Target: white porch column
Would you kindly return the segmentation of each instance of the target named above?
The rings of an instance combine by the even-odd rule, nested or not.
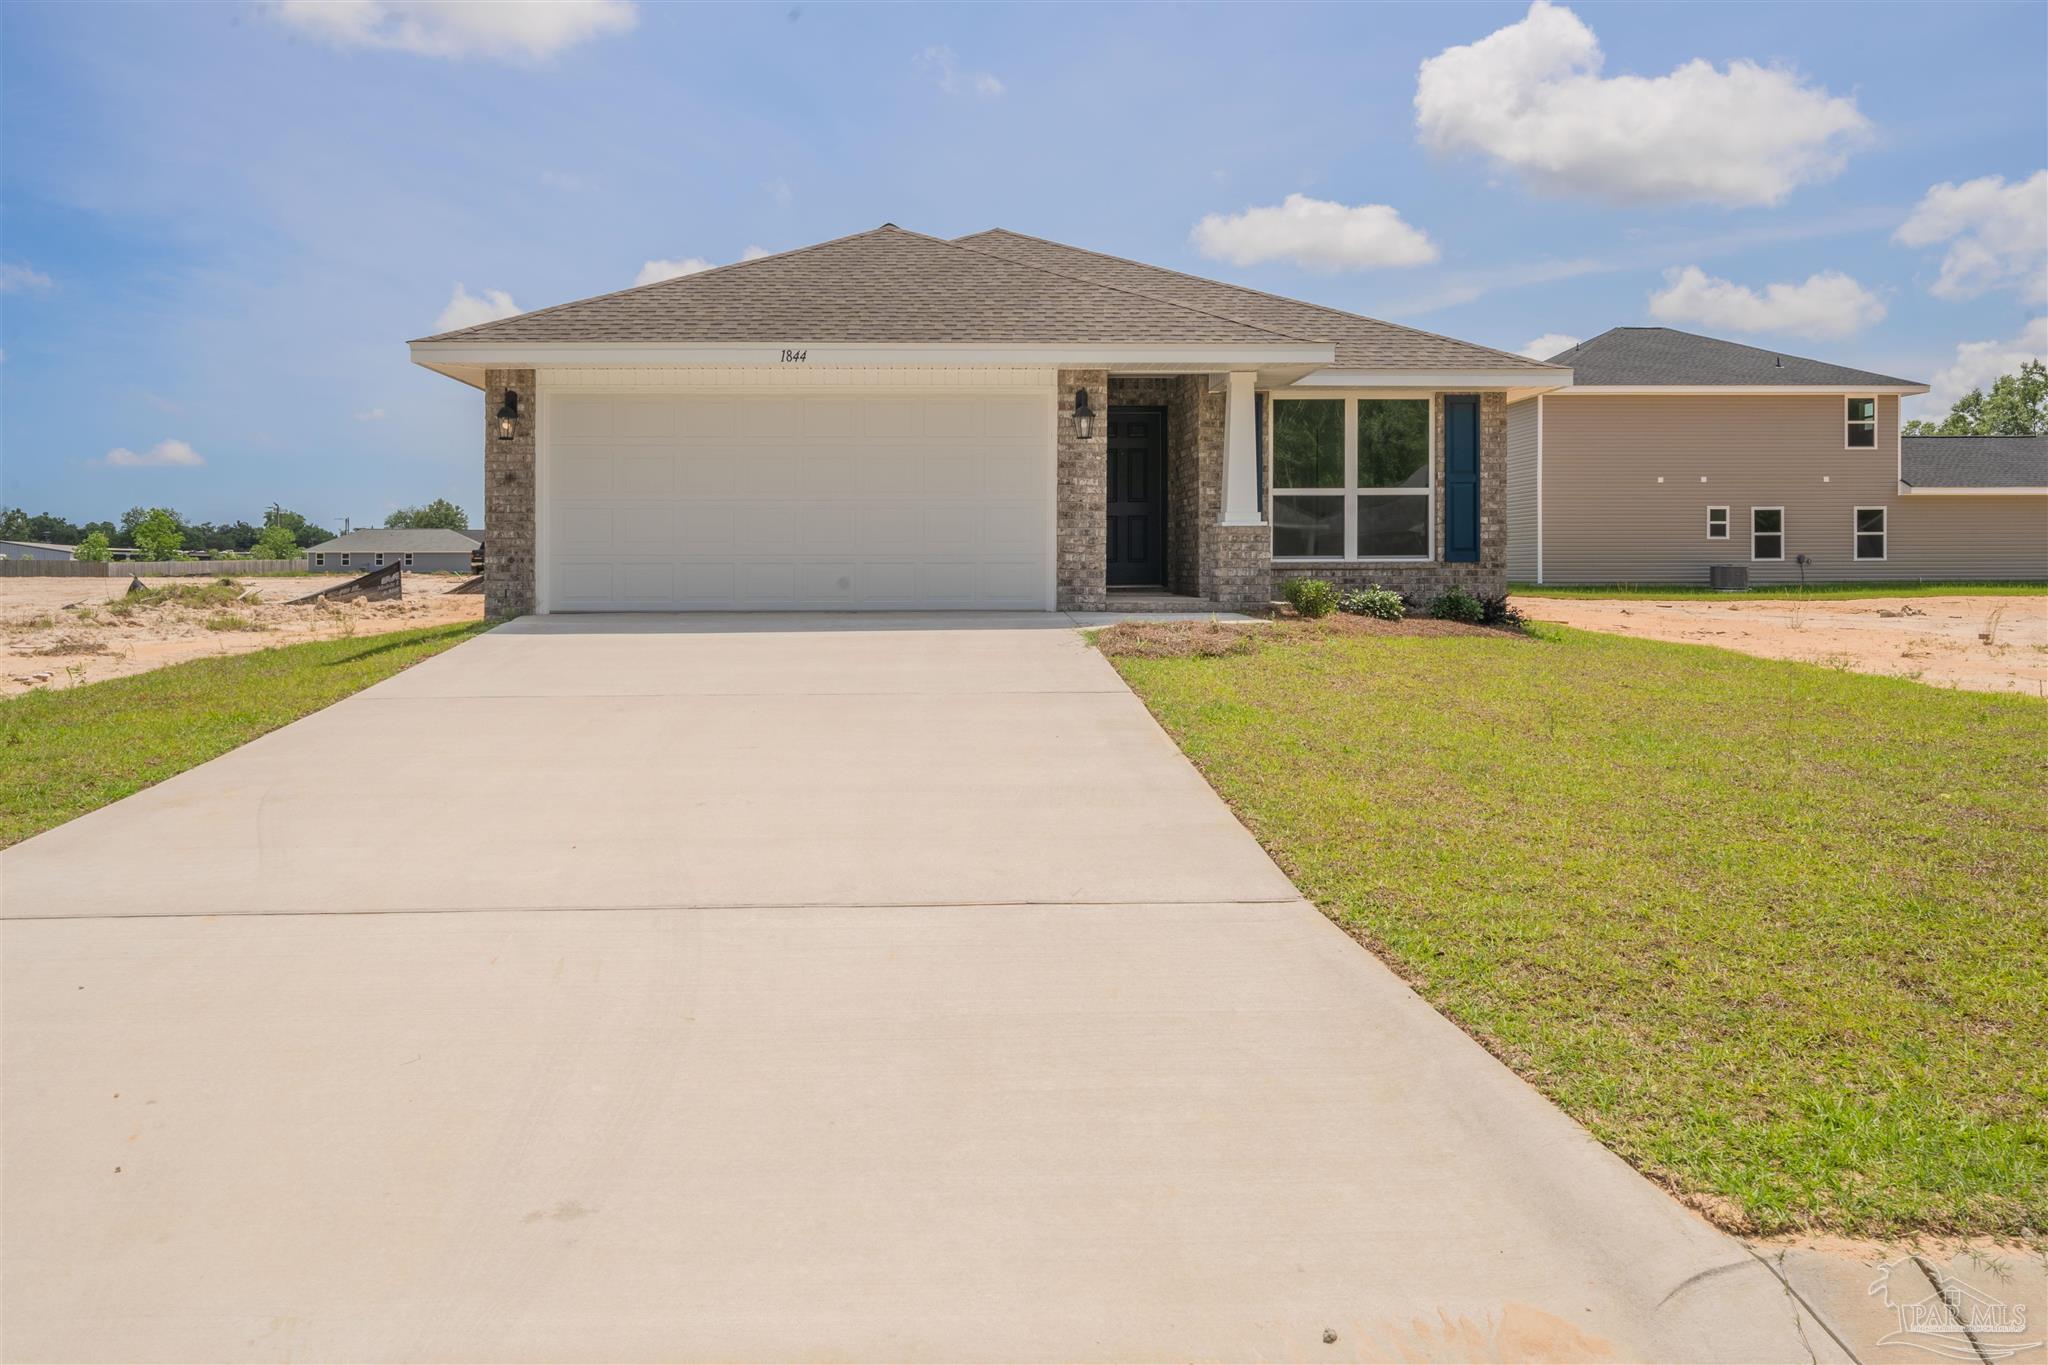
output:
[[[1227,376],[1224,465],[1224,489],[1222,524],[1226,526],[1254,526],[1263,524],[1257,497],[1257,449],[1254,404],[1255,406],[1254,372],[1232,372]]]

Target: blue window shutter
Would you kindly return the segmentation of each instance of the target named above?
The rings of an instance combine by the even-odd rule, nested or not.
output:
[[[1458,395],[1445,398],[1445,545],[1443,559],[1447,562],[1477,562],[1480,558],[1480,504],[1479,401],[1476,395]]]

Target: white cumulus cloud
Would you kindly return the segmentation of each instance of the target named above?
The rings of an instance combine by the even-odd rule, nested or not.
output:
[[[1949,244],[1931,293],[1949,299],[1973,298],[1995,288],[2015,288],[2031,303],[2048,302],[2048,169],[2009,185],[2000,174],[1982,177],[1959,184],[1944,182],[1931,187],[1893,238],[1905,246]]]
[[[132,468],[151,467],[199,467],[205,464],[204,458],[186,441],[175,439],[167,439],[140,453],[124,447],[111,448],[99,462],[110,467]]]
[[[1396,209],[1382,203],[1353,206],[1313,199],[1296,192],[1276,206],[1253,207],[1235,215],[1211,214],[1198,221],[1191,233],[1193,244],[1206,257],[1244,266],[1280,259],[1320,271],[1428,264],[1438,259],[1438,248],[1423,231],[1405,222]]]
[[[744,248],[741,254],[741,261],[749,261],[759,259],[774,254],[765,247],[751,244]]]
[[[1922,416],[1935,419],[1945,417],[1953,403],[1973,389],[1987,390],[1999,376],[2017,372],[2026,361],[2048,361],[2048,315],[2033,318],[2012,339],[1960,343],[1953,363],[1939,370],[1930,381],[1930,393],[1914,401]]]
[[[476,57],[525,62],[542,61],[589,39],[630,31],[637,22],[637,8],[628,0],[272,0],[264,8],[281,23],[337,48],[394,50],[425,56],[456,59]]]
[[[53,286],[53,281],[48,275],[25,264],[13,263],[0,263],[0,292],[9,293],[24,290],[47,290]]]
[[[378,421],[385,420],[387,415],[384,409],[378,407],[354,413],[354,419],[358,421]]]
[[[1452,47],[1420,64],[1414,103],[1422,142],[1436,153],[1478,152],[1545,193],[1592,196],[1622,203],[1681,202],[1751,205],[1778,203],[1798,185],[1838,174],[1850,147],[1870,128],[1852,98],[1835,96],[1788,70],[1736,59],[1723,70],[1696,58],[1661,76],[1601,75],[1605,57],[1593,32],[1568,8],[1536,0],[1523,19],[1469,45]]]
[[[1883,319],[1887,308],[1876,294],[1840,271],[1822,271],[1797,284],[1771,282],[1760,291],[1706,274],[1696,265],[1665,271],[1666,288],[1650,294],[1650,314],[1661,321],[1751,333],[1782,333],[1811,338],[1844,338]]]
[[[698,257],[687,257],[679,259],[654,259],[644,262],[634,280],[636,286],[644,285],[701,272],[713,268],[714,262]]]
[[[479,296],[470,294],[463,283],[457,282],[449,302],[442,311],[435,325],[436,332],[452,331],[515,315],[521,311],[506,291],[487,289]]]
[[[1574,336],[1558,333],[1546,333],[1532,340],[1515,352],[1532,360],[1546,361],[1564,351],[1579,344],[1582,339]]]
[[[914,56],[913,64],[927,75],[942,93],[954,95],[970,92],[982,98],[995,98],[1005,93],[1006,88],[1003,82],[991,73],[963,70],[953,49],[944,45],[933,45],[923,49]]]

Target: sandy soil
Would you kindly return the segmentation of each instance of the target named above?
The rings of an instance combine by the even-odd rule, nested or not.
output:
[[[2048,696],[2048,597],[1957,596],[1816,601],[1691,599],[1632,601],[1517,597],[1514,604],[1532,619],[1650,639],[1715,645],[1755,655],[1908,678],[1938,686]]]
[[[245,596],[231,607],[192,608],[165,603],[140,609],[123,618],[109,613],[103,605],[126,595],[128,578],[0,578],[0,695],[16,694],[33,687],[62,688],[141,672],[200,657],[241,653],[310,640],[375,634],[482,618],[481,593],[450,594],[465,578],[452,575],[406,575],[400,602],[290,605],[289,601],[347,581],[349,576],[239,577]],[[245,619],[248,628],[214,629],[206,621],[226,614]],[[148,578],[147,587],[214,582],[207,578]]]

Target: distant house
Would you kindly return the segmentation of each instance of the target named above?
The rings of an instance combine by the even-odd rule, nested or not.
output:
[[[1712,565],[1745,566],[1752,582],[2048,579],[2048,459],[2042,438],[1901,438],[1900,399],[1928,391],[1921,383],[1666,328],[1628,327],[1611,330],[1550,359],[1574,372],[1570,385],[1509,404],[1507,442],[1510,579],[1536,583],[1706,583]]]
[[[309,548],[306,552],[313,570],[343,570],[358,573],[397,562],[414,572],[470,572],[479,544],[468,533],[441,529],[367,529],[353,531]]]
[[[74,558],[75,546],[17,540],[0,539],[0,557],[17,560],[69,560]]]

